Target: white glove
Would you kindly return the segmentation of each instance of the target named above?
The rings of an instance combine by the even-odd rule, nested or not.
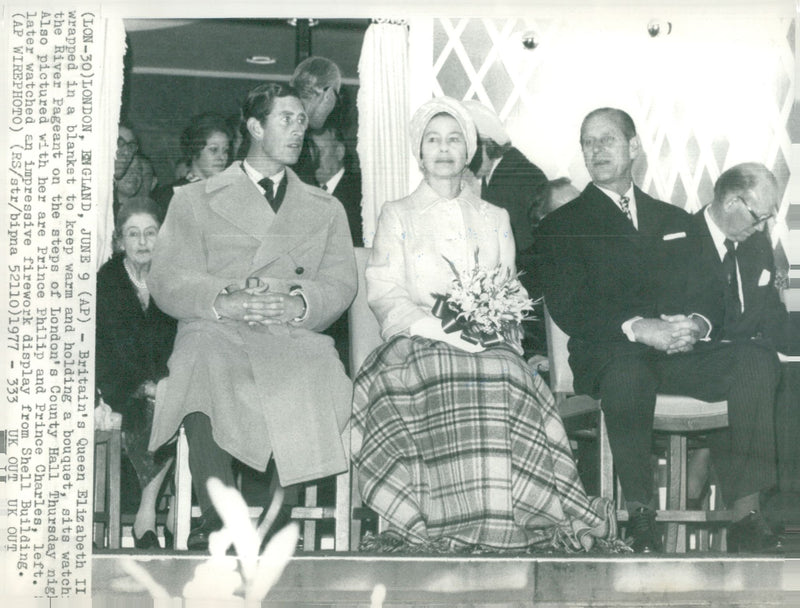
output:
[[[441,326],[441,321],[433,317],[426,317],[413,323],[409,328],[410,335],[416,335],[444,342],[470,353],[482,352],[485,348],[479,344],[473,344],[464,340],[461,336],[461,331],[446,333]]]

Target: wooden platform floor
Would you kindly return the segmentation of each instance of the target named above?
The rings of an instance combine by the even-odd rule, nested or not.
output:
[[[474,608],[632,607],[636,606],[693,607],[800,607],[800,550],[778,558],[762,557],[741,558],[719,555],[644,558],[632,555],[614,556],[512,557],[393,556],[330,552],[295,556],[262,605],[271,608],[307,608],[338,607],[369,608],[372,590],[379,582],[388,589],[383,608],[456,606]],[[138,604],[149,597],[147,590],[130,576],[131,565],[144,571],[172,597],[180,597],[183,588],[205,557],[200,554],[163,552],[148,554],[121,551],[111,553],[97,552],[93,558],[93,607]],[[182,601],[166,602],[165,606],[187,606]],[[213,600],[203,606],[226,606]]]

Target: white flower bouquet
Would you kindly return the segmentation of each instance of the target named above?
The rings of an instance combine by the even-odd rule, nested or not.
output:
[[[528,297],[518,279],[519,273],[513,275],[510,269],[499,264],[492,268],[480,266],[477,248],[475,254],[475,265],[469,270],[459,271],[451,260],[444,258],[452,270],[454,275],[449,291],[446,295],[434,294],[436,301],[433,308],[433,314],[442,320],[442,326],[447,333],[461,330],[463,340],[487,347],[505,342],[521,353],[521,333],[519,324],[523,321],[534,319],[531,315],[535,302]]]

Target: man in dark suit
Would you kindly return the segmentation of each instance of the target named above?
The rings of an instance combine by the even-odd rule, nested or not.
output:
[[[475,123],[479,138],[477,151],[470,166],[473,172],[481,181],[481,198],[508,211],[516,248],[516,265],[523,273],[519,279],[533,299],[542,295],[533,267],[534,228],[544,214],[549,198],[549,181],[541,169],[527,159],[524,154],[512,145],[511,139],[499,118],[493,111],[477,101],[469,100],[461,103],[467,108]],[[543,324],[533,320],[522,325],[525,332],[523,344],[526,356],[546,354],[546,342]]]
[[[327,127],[322,129],[310,132],[311,152],[315,167],[314,174],[317,185],[331,194],[341,202],[346,211],[354,246],[363,247],[363,235],[361,211],[362,191],[360,174],[353,171],[347,166],[347,152],[342,133],[338,128]]]
[[[306,112],[308,116],[308,129],[321,129],[338,104],[341,85],[341,72],[336,63],[324,57],[312,56],[307,58],[297,65],[290,81],[290,85],[296,90]],[[311,154],[310,132],[306,132],[300,155],[297,162],[293,167],[297,175],[306,183],[316,185],[314,174],[314,163]]]
[[[709,401],[728,400],[729,427],[708,437],[723,496],[737,519],[730,529],[729,547],[735,550],[770,550],[779,544],[758,513],[759,492],[774,485],[775,476],[772,408],[780,371],[775,354],[754,344],[726,344],[708,341],[712,326],[698,300],[687,290],[687,269],[695,252],[686,246],[691,228],[690,216],[677,207],[651,198],[632,184],[632,165],[642,151],[632,118],[619,109],[601,108],[588,114],[581,127],[581,144],[585,162],[592,180],[580,196],[542,219],[537,235],[537,249],[546,302],[556,323],[570,336],[569,348],[576,392],[600,397],[605,414],[611,447],[630,516],[627,528],[636,552],[660,551],[661,543],[654,524],[651,460],[653,414],[657,392],[681,394]]]
[[[699,255],[693,260],[690,276],[691,289],[703,294],[708,299],[704,307],[714,328],[712,335],[730,341],[756,341],[780,352],[796,354],[800,339],[775,285],[776,274],[772,244],[765,228],[777,212],[778,186],[775,177],[765,166],[757,163],[743,163],[726,170],[715,183],[714,201],[692,217]],[[779,485],[782,491],[798,491],[798,471],[797,426],[800,421],[797,410],[800,391],[800,364],[787,363],[782,366],[782,377],[777,399],[776,410]]]

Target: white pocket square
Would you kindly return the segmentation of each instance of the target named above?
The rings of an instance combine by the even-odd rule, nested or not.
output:
[[[674,240],[687,237],[685,232],[677,232],[675,233],[665,234],[662,238],[662,240],[667,241]]]
[[[758,285],[759,287],[768,285],[771,278],[771,274],[769,270],[763,269],[758,281]]]

